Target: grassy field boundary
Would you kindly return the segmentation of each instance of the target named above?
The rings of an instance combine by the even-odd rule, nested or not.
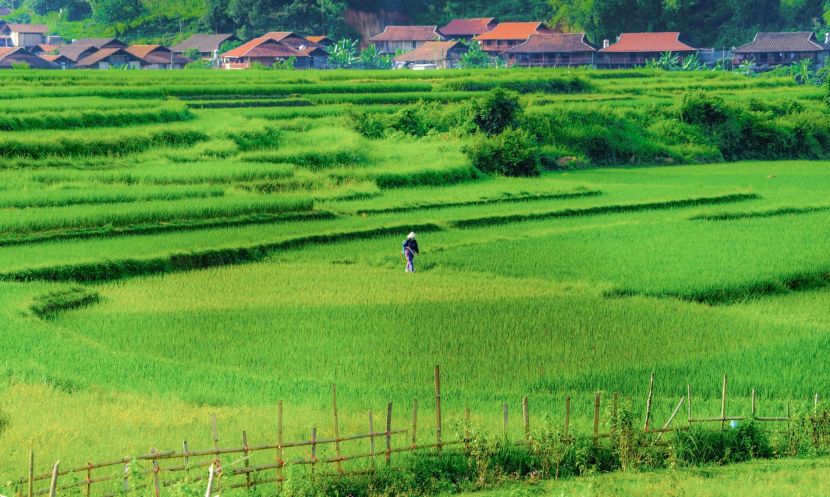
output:
[[[405,212],[415,210],[423,210],[471,206],[521,202],[541,200],[561,200],[601,196],[603,192],[596,190],[582,191],[554,193],[525,194],[507,195],[499,197],[485,198],[476,200],[452,202],[443,202],[427,203],[375,209],[364,209],[356,211],[357,215],[372,214],[381,214]]]

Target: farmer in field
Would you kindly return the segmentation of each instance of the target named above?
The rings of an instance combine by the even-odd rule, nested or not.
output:
[[[406,272],[415,272],[414,262],[416,255],[419,255],[419,249],[415,233],[411,232],[404,241],[402,245],[402,254],[406,260]]]

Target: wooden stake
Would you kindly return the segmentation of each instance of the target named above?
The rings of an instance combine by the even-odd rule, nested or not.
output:
[[[33,449],[30,449],[29,456],[28,479],[28,486],[27,497],[33,497],[34,477],[34,453]]]
[[[595,441],[598,440],[599,432],[600,413],[601,399],[601,392],[596,392],[595,395],[594,411],[593,426]]]
[[[412,429],[411,446],[413,449],[417,447],[417,423],[418,407],[418,403],[417,399],[413,399],[412,424]]]
[[[49,493],[49,497],[55,497],[56,493],[58,476],[59,468],[59,460],[53,466],[50,484]]]
[[[375,466],[375,457],[376,453],[374,432],[373,419],[373,414],[371,408],[368,412],[369,424],[370,444],[371,464],[374,469]]]
[[[88,461],[87,465],[86,480],[86,486],[85,493],[86,497],[90,497],[91,493],[92,479],[92,463]]]
[[[393,405],[390,401],[387,406],[386,431],[386,461],[387,467],[390,463],[391,459],[391,448],[392,450],[391,442],[392,420],[392,409]]]
[[[209,468],[208,482],[205,494],[205,497],[211,497],[214,481],[215,473],[215,469],[214,464],[211,464]]]
[[[189,445],[187,440],[183,440],[183,453],[185,454],[189,454]],[[185,468],[189,468],[189,456],[185,455],[183,459],[184,464]]]
[[[152,469],[153,475],[153,486],[154,484],[155,497],[160,497],[160,493],[159,472],[160,470],[158,462],[155,458],[152,461],[153,471]],[[157,454],[157,449],[155,448],[151,448],[151,454]]]
[[[278,489],[282,488],[284,479],[283,474],[283,468],[285,464],[284,459],[283,442],[284,444],[283,417],[283,401],[279,399],[278,404],[277,437],[277,445],[276,464],[277,462],[276,474],[278,485]]]
[[[503,431],[505,439],[508,437],[508,404],[503,402],[502,406],[503,414]]]
[[[814,397],[814,408],[817,408],[819,403],[819,395],[817,392]]]
[[[663,430],[656,436],[655,443],[660,440],[665,432],[669,427],[682,405],[686,397],[682,397],[672,412],[669,418],[663,426]]]
[[[242,430],[242,443],[244,463],[245,468],[250,468],[249,453],[249,448],[246,430]],[[245,473],[246,479],[246,488],[251,488],[251,475],[250,471]]]
[[[130,468],[130,464],[126,463],[124,467],[123,481],[123,485],[124,493],[128,493],[129,491],[129,484]]]
[[[725,426],[726,410],[727,388],[727,375],[724,374],[723,379],[722,389],[721,410],[721,428],[723,429]]]
[[[528,399],[526,395],[522,400],[522,409],[523,419],[524,437],[525,441],[529,441],[530,437],[529,411]]]
[[[436,365],[434,369],[435,390],[436,410],[436,435],[437,451],[439,455],[442,453],[442,426],[441,403],[441,389],[440,370],[440,366]]]
[[[756,414],[756,390],[753,388],[751,392],[751,416],[754,418]]]
[[[335,450],[337,459],[336,466],[337,472],[341,474],[343,473],[343,469],[341,460],[340,435],[337,407],[337,400],[336,385],[332,383],[332,400],[334,424],[335,446]]]
[[[616,434],[619,423],[618,415],[619,395],[617,392],[613,392],[612,409],[612,417],[611,430],[612,436]]]
[[[646,414],[644,426],[644,431],[648,431],[649,429],[653,398],[654,373],[651,373],[649,383],[646,410]]]
[[[311,444],[311,471],[313,475],[315,467],[317,460],[317,455],[316,457],[317,449],[317,431],[316,427],[312,427]]]
[[[691,423],[693,418],[692,409],[692,396],[691,385],[687,383],[687,420],[690,425]]]
[[[566,409],[565,409],[564,432],[564,436],[567,437],[569,432],[570,413],[571,409],[571,397],[567,395],[565,405]]]
[[[219,438],[217,424],[217,420],[216,415],[212,415],[212,430],[213,442],[214,450],[219,451]],[[217,452],[214,457],[215,471],[221,474],[221,463],[220,456]]]

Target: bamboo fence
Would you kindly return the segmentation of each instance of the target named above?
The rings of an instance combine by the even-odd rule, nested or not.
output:
[[[337,477],[375,472],[380,458],[388,468],[394,456],[401,453],[424,452],[440,455],[446,446],[469,449],[470,439],[469,427],[470,409],[464,409],[464,433],[460,438],[448,439],[444,437],[441,401],[441,378],[439,365],[434,367],[435,438],[433,443],[418,443],[418,400],[413,400],[411,415],[406,428],[393,428],[393,404],[388,402],[385,414],[385,429],[376,430],[373,411],[368,410],[368,432],[360,434],[341,435],[338,413],[336,385],[332,385],[333,438],[318,438],[317,427],[311,427],[309,439],[284,441],[282,400],[277,403],[277,432],[273,443],[249,446],[247,431],[242,431],[241,446],[221,447],[216,417],[212,419],[211,431],[213,448],[204,450],[191,450],[185,440],[181,450],[158,451],[155,447],[145,454],[124,457],[63,469],[56,461],[48,472],[37,474],[35,470],[35,452],[30,449],[27,475],[18,479],[16,497],[56,496],[59,492],[88,497],[112,497],[151,487],[156,497],[161,497],[164,488],[185,481],[207,480],[207,497],[226,490],[272,484],[278,492],[286,480],[285,468],[291,466],[307,466],[313,474],[322,477]],[[656,428],[652,426],[654,379],[653,373],[649,379],[643,431],[654,435],[657,444],[665,433],[687,428],[696,423],[720,424],[720,429],[724,429],[727,423],[742,421],[789,423],[791,419],[789,404],[785,416],[758,416],[755,389],[751,391],[750,416],[731,416],[727,414],[727,376],[723,376],[719,417],[694,417],[691,385],[687,386],[686,395],[681,397],[665,423]],[[602,393],[596,392],[593,405],[592,436],[596,444],[613,434],[600,432]],[[517,445],[529,445],[531,441],[531,422],[528,398],[522,397],[522,439],[510,441]],[[569,441],[571,429],[571,399],[568,395],[565,399],[565,409],[562,436]],[[273,463],[251,464],[253,455],[273,452]],[[504,437],[509,435],[509,406],[505,402],[502,406]],[[687,424],[678,426],[672,424],[685,403]],[[612,417],[616,417],[620,395],[613,393],[611,407]],[[363,467],[346,470],[343,464],[348,461],[364,461]],[[333,448],[334,456],[318,457],[320,447]],[[354,445],[362,441],[363,447],[344,452],[344,444]],[[813,400],[817,406],[819,398],[817,393]]]

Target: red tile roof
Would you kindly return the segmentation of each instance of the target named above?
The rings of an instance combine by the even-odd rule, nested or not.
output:
[[[18,24],[10,23],[5,26],[10,32],[14,32],[32,34],[44,34],[48,31],[48,27],[46,25],[38,24]]]
[[[306,55],[291,47],[273,39],[265,38],[257,38],[246,43],[221,55],[224,58],[264,57],[305,57]]]
[[[485,33],[491,30],[493,24],[497,23],[496,18],[471,18],[469,19],[454,19],[440,29],[440,33],[446,36],[473,36]]]
[[[584,33],[555,33],[551,34],[541,34],[533,35],[524,43],[508,49],[505,53],[557,53],[592,52],[596,50],[594,47],[587,43]]]
[[[331,42],[333,43],[335,41],[330,38],[327,36],[324,35],[320,36],[309,36],[305,37],[309,42],[321,44],[324,42]]]
[[[477,36],[475,40],[527,40],[532,34],[547,33],[553,32],[543,22],[502,22],[490,31]]]
[[[429,41],[442,40],[443,38],[436,30],[438,26],[386,26],[383,32],[370,38],[369,41]]]
[[[398,62],[409,62],[432,61],[447,60],[449,51],[457,46],[465,46],[457,41],[431,41],[425,43],[419,47],[393,58]]]
[[[607,53],[618,53],[623,52],[627,53],[648,52],[678,52],[695,51],[698,50],[684,43],[679,40],[680,32],[658,32],[656,33],[625,33],[621,34],[618,42],[600,50],[600,52]]]

